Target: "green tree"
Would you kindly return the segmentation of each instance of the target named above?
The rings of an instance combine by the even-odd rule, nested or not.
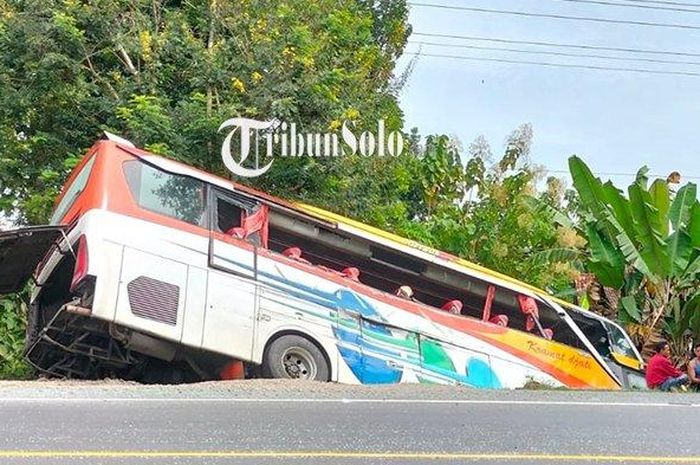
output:
[[[688,183],[674,193],[668,180],[658,179],[649,184],[646,167],[640,169],[626,196],[610,182],[602,183],[577,156],[569,159],[570,169],[580,201],[580,227],[588,242],[585,255],[587,268],[595,275],[602,285],[620,290],[622,296],[619,301],[619,318],[626,323],[629,331],[647,355],[651,352],[651,344],[657,341],[663,332],[669,338],[677,356],[684,356],[686,336],[700,336],[700,207],[695,183]]]
[[[483,138],[479,138],[470,146],[467,154],[463,157],[458,143],[445,136],[431,136],[425,139],[423,157],[406,165],[410,173],[411,182],[404,195],[404,209],[408,215],[405,221],[397,224],[396,229],[404,235],[559,294],[570,288],[577,271],[564,261],[541,261],[537,252],[555,247],[560,239],[560,234],[553,219],[563,201],[561,181],[555,179],[549,180],[550,188],[544,192],[537,192],[537,184],[541,177],[541,171],[529,161],[532,133],[530,125],[522,125],[508,137],[504,154],[494,162],[491,147]],[[420,146],[414,138],[412,146]]]
[[[336,130],[345,119],[367,128],[383,117],[389,129],[401,129],[402,117],[396,97],[398,79],[394,79],[394,66],[410,33],[405,0],[245,0],[238,2],[215,0],[172,1],[168,0],[98,0],[91,2],[68,0],[0,0],[0,208],[0,212],[19,211],[21,222],[43,223],[65,176],[104,129],[126,136],[142,147],[223,174],[217,149],[223,137],[215,131],[223,120],[235,116],[298,122],[301,131]],[[326,183],[347,167],[343,161],[319,161],[305,157],[278,161],[259,185],[272,192],[303,199],[318,199],[332,186]],[[374,162],[359,160],[366,170],[374,169]]]
[[[23,378],[28,376],[30,372],[29,368],[24,362],[22,358],[25,338],[24,333],[25,322],[23,317],[26,313],[24,310],[25,301],[24,296],[12,296],[8,297],[0,297],[0,379],[13,378]]]

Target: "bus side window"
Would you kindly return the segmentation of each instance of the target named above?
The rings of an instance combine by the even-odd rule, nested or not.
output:
[[[241,228],[242,224],[244,210],[238,205],[225,199],[218,197],[216,203],[216,211],[215,226],[218,231],[228,235],[235,236],[237,232],[240,235],[243,231],[236,231],[236,228]]]
[[[491,323],[503,326],[507,326],[518,330],[525,331],[526,321],[526,315],[521,311],[518,299],[518,294],[508,289],[490,284],[488,291],[483,315],[482,319]]]
[[[205,187],[203,182],[189,177],[173,174],[159,169],[137,160],[130,160],[123,163],[123,172],[132,198],[141,208],[161,215],[165,215],[195,225],[206,227],[206,216]]]
[[[267,247],[268,233],[268,217],[269,209],[267,205],[261,204],[242,204],[223,196],[217,196],[216,201],[216,215],[215,222],[216,230],[229,236],[246,241],[257,246]]]

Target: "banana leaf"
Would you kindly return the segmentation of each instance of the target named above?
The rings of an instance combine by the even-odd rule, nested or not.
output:
[[[632,235],[628,234],[621,224],[611,211],[607,212],[606,221],[616,230],[615,238],[620,250],[627,262],[640,272],[644,274],[649,274],[651,273],[638,245],[633,240],[635,232],[634,228],[632,228]]]
[[[700,248],[700,202],[696,200],[693,205],[691,216],[687,230],[691,238],[691,242],[693,247]]]
[[[599,220],[603,219],[605,207],[604,202],[603,187],[600,179],[596,178],[584,162],[578,156],[573,156],[569,158],[569,167],[574,185],[579,195],[581,204],[585,209],[589,211]]]
[[[630,207],[629,201],[623,196],[621,191],[614,186],[610,181],[609,181],[604,184],[603,189],[604,198],[612,209],[620,229],[624,230],[628,237],[633,238],[635,234],[634,223]]]
[[[697,275],[700,271],[700,255],[695,254],[698,255],[691,260],[677,284],[678,287],[682,289],[689,286],[696,285],[697,281],[696,282]]]
[[[641,322],[642,315],[633,296],[625,296],[620,299],[620,304],[622,309],[632,321]]]
[[[658,276],[666,276],[670,274],[670,263],[665,239],[661,234],[661,224],[663,220],[659,216],[659,212],[653,204],[650,193],[644,187],[644,182],[638,178],[628,189],[632,214],[636,232],[636,238],[642,246],[641,255],[650,271]]]
[[[590,223],[586,225],[586,231],[591,253],[591,259],[589,263],[589,268],[603,285],[617,289],[621,287],[623,283],[625,264],[622,254],[615,244],[608,241],[599,233],[595,226]]]
[[[694,208],[694,206],[697,202],[696,198],[697,192],[696,184],[689,183],[679,189],[674,199],[669,211],[669,218],[674,230],[677,231],[690,223]]]
[[[670,194],[667,182],[665,180],[657,179],[652,184],[649,190],[652,202],[658,213],[660,230],[661,236],[665,238],[669,235],[669,224],[668,219],[670,206],[671,206]]]
[[[693,249],[690,236],[683,230],[677,230],[669,237],[667,251],[670,263],[672,276],[680,277],[686,269],[689,263]]]
[[[575,262],[581,259],[582,255],[582,252],[576,249],[570,248],[553,248],[532,254],[533,264],[540,265],[547,263],[554,263],[559,262],[568,263]]]
[[[530,196],[526,196],[523,200],[527,206],[535,210],[551,217],[554,222],[559,225],[572,228],[576,227],[574,223],[567,215],[550,205],[546,202],[535,197]]]
[[[635,183],[639,185],[642,189],[647,190],[648,177],[647,175],[649,171],[649,168],[645,165],[639,169],[636,175],[635,182]]]

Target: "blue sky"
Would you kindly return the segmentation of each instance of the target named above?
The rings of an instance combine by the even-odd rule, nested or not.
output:
[[[534,132],[533,161],[552,170],[566,170],[568,155],[579,154],[597,172],[634,173],[642,165],[647,164],[653,173],[665,175],[676,169],[689,181],[700,182],[700,77],[642,74],[626,72],[585,70],[420,57],[400,97],[407,127],[418,127],[422,134],[443,133],[457,136],[466,147],[477,135],[484,135],[491,144],[496,154],[501,153],[506,135],[522,123],[531,122]],[[451,34],[532,41],[540,41],[700,53],[700,30],[690,30],[596,23],[445,10],[412,5],[410,19],[414,32]],[[683,0],[687,3],[698,3],[698,13],[658,11],[568,2],[557,0],[426,0],[425,3],[630,20],[700,25],[700,0]],[[426,46],[421,52],[442,54],[620,67],[700,72],[700,66],[614,61],[591,58],[574,58]],[[414,36],[409,40],[578,53],[603,53],[613,56],[651,58],[700,62],[700,58],[605,52],[591,52]],[[600,176],[613,179],[621,188],[632,181],[632,177]],[[409,56],[399,62],[399,71],[405,68]],[[418,44],[409,44],[406,51],[418,51]],[[634,4],[634,0],[614,0],[619,3]]]

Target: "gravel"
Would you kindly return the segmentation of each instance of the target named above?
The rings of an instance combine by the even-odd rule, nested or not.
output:
[[[309,381],[256,379],[252,380],[208,382],[182,385],[145,385],[128,381],[107,379],[98,381],[56,380],[41,379],[33,381],[0,381],[0,399],[23,398],[35,399],[52,398],[111,398],[238,399],[252,398],[287,399],[313,398],[326,399],[403,399],[420,400],[424,399],[445,400],[544,400],[558,402],[633,402],[658,403],[700,404],[700,395],[691,393],[668,393],[641,391],[608,392],[604,391],[528,390],[477,390],[459,386],[410,384],[362,386]]]

